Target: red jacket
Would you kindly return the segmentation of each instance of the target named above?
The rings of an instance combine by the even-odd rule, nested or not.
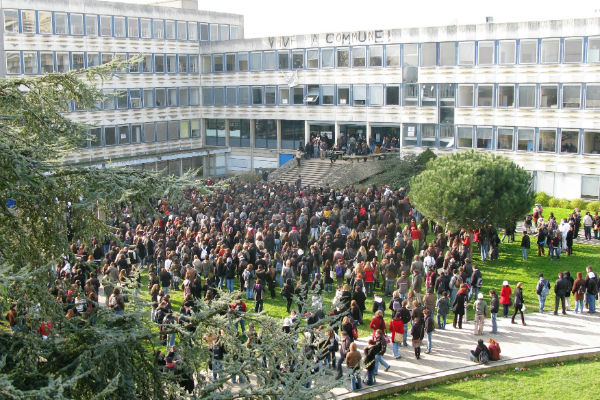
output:
[[[374,276],[375,270],[371,269],[365,269],[364,272],[364,281],[367,282],[374,282]]]
[[[383,318],[375,317],[374,317],[371,322],[369,326],[369,328],[375,331],[379,329],[383,330],[385,333],[386,327],[386,326],[385,322]]]
[[[511,288],[508,286],[503,286],[500,293],[500,298],[499,300],[500,304],[506,305],[510,305],[511,301],[510,299],[512,292]]]
[[[393,343],[394,341],[395,334],[403,334],[404,332],[404,325],[402,321],[403,320],[397,319],[399,320],[394,320],[390,321],[389,328],[390,331],[392,335],[391,339]]]

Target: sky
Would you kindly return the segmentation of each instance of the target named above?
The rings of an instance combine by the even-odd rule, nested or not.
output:
[[[600,17],[600,0],[476,0],[420,0],[302,0],[298,1],[280,0],[227,0],[211,1],[199,0],[199,9],[244,14],[245,38],[330,32],[446,25],[457,24],[484,23],[487,16],[493,17],[495,22],[515,22],[519,21],[593,17]],[[116,1],[142,3],[149,3],[149,0],[111,0]]]

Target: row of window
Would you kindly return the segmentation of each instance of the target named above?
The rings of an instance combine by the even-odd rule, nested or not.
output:
[[[156,88],[134,89],[117,89],[113,91],[104,90],[105,98],[103,101],[96,104],[95,110],[133,109],[148,108],[157,108],[185,106],[196,106],[200,105],[200,87],[177,87],[175,88]],[[73,111],[87,111],[74,104]]]
[[[96,147],[133,144],[159,142],[170,140],[176,140],[201,137],[201,125],[199,119],[162,122],[152,122],[140,124],[127,124],[112,126],[106,126],[93,128],[89,130],[90,140],[83,144],[83,147]]]
[[[554,108],[575,109],[584,108],[591,109],[600,108],[600,84],[415,84],[324,85],[272,86],[210,87],[202,87],[202,104],[218,106],[255,105],[328,105],[377,106],[392,105],[415,106],[468,107],[528,108]]]
[[[21,51],[6,51],[6,66],[8,74],[30,74],[34,75],[55,72],[63,72],[82,69],[108,63],[115,59],[123,60],[137,58],[136,54],[125,53],[71,52]],[[134,73],[164,73],[197,74],[199,70],[198,61],[198,55],[184,54],[142,54],[142,62],[130,64],[127,72]]]
[[[17,33],[57,35],[91,36],[126,38],[159,39],[190,41],[206,41],[231,40],[240,38],[240,28],[235,25],[200,23],[193,21],[181,21],[144,18],[74,13],[28,10],[4,10],[4,31],[8,33]]]
[[[361,68],[399,67],[404,66],[414,67],[496,65],[527,64],[581,63],[585,61],[589,63],[600,63],[600,37],[557,38],[483,41],[424,43],[338,47],[268,51],[261,51],[206,55],[202,56],[202,73],[209,73],[296,69]]]

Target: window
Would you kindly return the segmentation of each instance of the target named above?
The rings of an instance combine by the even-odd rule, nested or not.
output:
[[[145,143],[150,143],[155,141],[155,124],[153,123],[145,123],[144,126],[144,135],[143,139]]]
[[[114,36],[122,38],[122,37],[126,37],[127,34],[126,27],[125,17],[116,17],[115,15],[114,20]]]
[[[289,100],[290,92],[289,87],[287,86],[281,86],[283,87],[279,87],[279,104],[282,105],[286,105],[290,104]]]
[[[94,37],[94,36],[98,36],[98,17],[95,15],[91,15],[87,14],[85,15],[86,29],[86,35]]]
[[[202,105],[213,105],[213,88],[211,87],[202,87]]]
[[[184,87],[180,88],[179,89],[179,105],[182,106],[188,106],[189,104],[189,89],[187,88],[182,88]]]
[[[90,142],[90,146],[93,147],[98,147],[102,145],[102,128],[93,128],[89,130]]]
[[[473,148],[473,126],[459,126],[457,130],[458,136],[458,148]]]
[[[396,85],[392,85],[394,86],[386,86],[386,100],[385,104],[388,105],[399,105],[399,97],[400,87]]]
[[[237,88],[235,87],[228,87],[226,90],[226,104],[231,106],[232,105],[237,105]]]
[[[456,64],[456,46],[455,42],[441,42],[440,45],[440,57],[439,61],[441,66],[452,66]]]
[[[187,23],[184,21],[178,21],[177,24],[177,39],[180,40],[187,40]]]
[[[537,62],[537,40],[533,39],[533,40],[520,40],[519,61],[520,64],[533,64]]]
[[[130,100],[130,104],[132,109],[138,109],[142,107],[141,90],[139,89],[130,89],[129,94]]]
[[[38,74],[38,61],[37,52],[23,52],[23,69],[24,74]],[[68,57],[68,52],[67,55]]]
[[[178,72],[181,73],[188,73],[189,71],[188,60],[188,56],[186,55],[179,55],[177,56],[178,62]]]
[[[596,63],[600,62],[600,37],[596,37],[592,38],[588,38],[588,42],[587,61],[589,63]]]
[[[514,85],[499,85],[498,90],[498,107],[514,107],[514,99],[515,89]]]
[[[518,102],[519,100],[519,108],[536,108],[536,87],[533,85],[519,85],[519,89],[518,91],[519,97]]]
[[[584,131],[583,154],[600,154],[600,131],[588,131]]]
[[[277,52],[278,56],[278,69],[281,70],[286,70],[290,68],[289,53],[288,51],[279,51]]]
[[[249,61],[248,54],[249,53],[246,52],[242,53],[238,53],[237,56],[238,71],[248,71],[249,69]]]
[[[166,39],[172,40],[176,39],[176,26],[175,21],[170,20],[166,20],[165,23],[165,35]]]
[[[156,125],[156,141],[166,141],[167,139],[167,122],[157,122]]]
[[[478,42],[478,65],[494,65],[494,42],[488,41],[490,42]]]
[[[436,66],[436,43],[421,43],[421,66]]]
[[[534,151],[534,138],[535,134],[534,129],[526,128],[519,128],[517,132],[518,136],[517,145],[517,151],[526,151],[530,152]]]
[[[595,108],[600,108],[600,85],[592,85],[588,84],[586,88],[586,108],[590,109]]]
[[[304,142],[305,122],[302,120],[281,120],[281,148],[286,149],[298,149]]]
[[[165,33],[164,20],[153,20],[153,38],[156,39],[164,39],[165,37]]]
[[[17,10],[4,10],[4,31],[10,33],[19,33],[19,16]]]
[[[383,62],[383,47],[381,46],[369,46],[369,67],[381,67]]]
[[[170,107],[176,107],[178,104],[178,97],[177,88],[168,88],[167,91],[167,98],[168,104],[166,104]]]
[[[137,124],[135,125],[131,125],[131,143],[141,143],[142,139],[142,125]]]
[[[497,149],[502,150],[513,150],[513,144],[514,128],[498,128],[497,147]]]
[[[581,104],[581,85],[563,85],[562,102],[562,108],[580,108]]]
[[[458,85],[458,107],[473,107],[473,100],[474,90],[473,85]]]
[[[230,40],[240,39],[240,30],[238,26],[236,25],[231,25],[230,28]]]
[[[214,105],[217,106],[224,106],[225,104],[225,88],[223,87],[215,87],[214,90]]]
[[[20,52],[16,51],[18,52],[6,52],[6,61],[7,73],[10,74],[21,74],[21,61]]]
[[[477,107],[493,107],[493,85],[478,85],[477,92],[478,96]]]
[[[499,64],[515,64],[516,60],[515,56],[516,52],[516,42],[513,40],[509,40],[507,41],[500,41],[499,43],[498,52]]]
[[[541,42],[541,59],[542,63],[558,63],[560,54],[560,39],[543,39]]]
[[[68,21],[67,14],[63,13],[54,13],[55,34],[60,35],[66,35],[69,33],[68,30]]]
[[[201,123],[199,119],[195,119],[191,121],[191,137],[195,137],[197,138],[201,137]]]
[[[455,88],[454,84],[450,83],[439,84],[440,102],[440,106],[455,106]]]
[[[302,86],[297,86],[292,88],[292,104],[295,105],[303,105],[304,103],[304,87]]]
[[[142,60],[142,72],[149,73],[153,72],[153,70],[152,55],[148,54],[144,54]]]
[[[477,127],[476,134],[476,147],[479,149],[492,149],[492,139],[493,127]]]
[[[419,84],[404,84],[403,87],[403,106],[417,106],[418,104]]]
[[[405,44],[404,47],[403,62],[403,66],[417,66],[419,65],[418,60],[418,44]]]
[[[224,70],[224,58],[223,54],[215,54],[213,57],[213,72],[223,72]]]
[[[189,58],[189,72],[192,73],[197,73],[199,72],[199,68],[198,55],[190,55]]]
[[[321,51],[321,68],[333,68],[334,66],[334,49],[332,48],[322,48]]]
[[[403,146],[416,146],[418,143],[417,129],[417,125],[415,124],[403,124],[403,129],[402,133],[403,139]]]
[[[459,42],[458,55],[458,65],[474,65],[475,59],[475,42]]]
[[[196,106],[200,105],[200,91],[198,87],[193,87],[189,89],[190,101],[190,106]]]
[[[112,53],[102,53],[101,56],[101,63],[104,64],[110,63],[113,59],[114,58]]]
[[[580,63],[583,58],[583,38],[566,38],[564,41],[564,55],[563,55],[565,63]]]
[[[74,53],[76,52],[72,53],[72,69],[75,70],[79,70],[84,68],[85,66],[85,62],[84,53]]]
[[[38,17],[39,33],[42,34],[52,34],[52,14],[51,12],[39,11],[38,13]]]
[[[437,106],[436,84],[421,84],[421,98],[422,106]]]
[[[128,37],[131,38],[139,38],[139,19],[137,18],[132,17],[128,17],[127,21],[128,27]]]
[[[104,134],[105,144],[106,146],[115,145],[117,144],[117,135],[116,128],[113,126],[108,126],[104,127]]]
[[[579,146],[579,131],[575,130],[562,130],[561,135],[561,148],[560,153],[577,153]]]
[[[218,24],[210,24],[210,41],[218,41],[219,39],[219,29]]]
[[[366,63],[366,48],[361,46],[362,47],[352,47],[352,67],[365,67]]]
[[[540,108],[557,108],[558,102],[558,87],[555,85],[541,85],[540,94]]]
[[[381,85],[369,85],[369,105],[372,106],[382,106],[383,104],[383,86]]]
[[[426,147],[435,147],[436,143],[436,126],[433,124],[421,124],[421,146]]]
[[[400,65],[400,45],[387,45],[385,48],[385,56],[386,62],[385,66],[388,67],[399,67]]]
[[[208,41],[209,39],[209,25],[204,23],[201,23],[200,26],[200,40],[203,41]]]
[[[252,87],[252,105],[262,105],[263,101],[263,90],[261,86],[255,86],[257,87]]]
[[[276,103],[276,87],[274,86],[266,86],[264,89],[264,104],[267,105],[275,105]]]
[[[220,35],[219,39],[222,40],[229,40],[229,25],[219,25],[219,35]]]
[[[238,101],[239,105],[248,105],[250,104],[250,100],[249,87],[245,86],[243,86],[238,88]]]
[[[21,10],[21,27],[23,33],[32,33],[32,34],[36,33],[36,20],[35,11],[31,10]],[[6,13],[5,15],[5,26],[6,24]],[[80,15],[81,14],[75,14],[75,16]],[[17,26],[17,32],[18,30],[18,24]]]
[[[349,95],[350,89],[349,91],[349,86],[345,85],[338,85],[337,87],[337,91],[338,105],[348,105],[349,103]]]
[[[152,25],[150,20],[148,19],[142,19],[144,18],[140,19],[140,33],[142,38],[151,38],[152,36]]]
[[[599,197],[600,191],[600,179],[596,176],[582,176],[581,185],[581,197],[594,198],[592,199],[598,200],[600,196]]]
[[[349,48],[337,48],[336,51],[336,64],[337,68],[346,68],[350,66],[349,63]]]
[[[305,99],[305,103],[308,105],[318,105],[319,103],[319,85],[308,85],[307,88],[307,94]]]
[[[162,54],[155,54],[154,57],[154,72],[157,73],[164,73],[165,71],[165,56]]]
[[[454,125],[439,125],[439,147],[442,149],[450,149],[454,147],[455,140],[454,137]]]
[[[276,68],[277,61],[276,52],[274,51],[265,51],[263,56],[264,58],[264,65],[263,63],[264,70],[275,70]]]
[[[197,22],[189,22],[187,23],[188,35],[188,40],[193,41],[197,41],[198,39],[198,26]]]
[[[335,89],[334,85],[325,85],[321,86],[321,91],[322,99],[321,104],[326,105],[334,105],[335,101]]]
[[[250,52],[251,70],[254,71],[261,71],[262,67],[262,53],[260,52],[252,52],[251,54]]]
[[[127,125],[122,125],[118,127],[118,143],[121,144],[128,144],[130,143],[129,134],[129,126]]]
[[[40,60],[41,72],[42,74],[55,72],[54,71],[54,56],[52,52],[44,52],[40,53]],[[89,61],[89,57],[90,55],[88,53],[88,63]],[[97,53],[95,56],[98,57]]]
[[[229,121],[230,127],[230,145],[234,147],[250,147],[250,127],[249,120],[241,120],[237,119]]]
[[[212,70],[211,66],[212,62],[211,57],[210,55],[205,55],[201,56],[201,72],[204,73],[210,73]]]
[[[255,147],[264,148],[277,148],[277,127],[276,120],[261,120],[257,119],[255,122]]]
[[[144,89],[143,91],[144,107],[146,108],[150,108],[154,107],[154,96],[153,89]]]
[[[167,65],[167,72],[169,73],[173,73],[177,72],[177,59],[176,55],[172,54],[168,54],[166,57]]]
[[[112,17],[110,16],[106,16],[102,15],[104,16],[100,16],[100,32],[101,36],[112,36]]]
[[[84,34],[83,23],[83,15],[81,14],[77,14],[71,13],[70,16],[70,26],[71,34],[74,35],[82,35]]]
[[[158,107],[166,107],[167,104],[166,99],[166,93],[164,88],[158,88],[156,89],[155,90],[155,106]]]
[[[184,120],[180,121],[179,131],[179,135],[182,139],[191,137],[190,136],[190,121],[188,120]]]
[[[556,129],[540,129],[539,133],[538,152],[556,152]]]
[[[315,69],[319,68],[319,63],[318,56],[319,50],[317,49],[308,49],[306,53],[307,63],[307,68],[310,69]]]
[[[304,50],[300,49],[301,50],[293,50],[292,53],[292,69],[303,69],[304,67]]]

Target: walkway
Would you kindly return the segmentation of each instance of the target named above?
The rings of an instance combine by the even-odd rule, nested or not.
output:
[[[491,320],[487,317],[483,336],[473,336],[473,321],[463,324],[463,330],[455,330],[450,321],[445,330],[436,329],[433,334],[432,354],[425,354],[426,339],[422,348],[420,361],[415,359],[412,347],[402,347],[400,360],[394,360],[392,350],[392,344],[388,345],[385,360],[392,366],[387,373],[380,367],[376,385],[354,392],[349,392],[349,382],[345,382],[343,387],[333,389],[333,394],[342,399],[357,397],[392,387],[396,387],[398,392],[402,390],[401,386],[420,380],[431,378],[436,376],[451,380],[452,376],[471,370],[487,368],[469,361],[468,354],[476,345],[477,339],[482,338],[487,343],[488,338],[493,337],[501,346],[501,361],[515,362],[554,357],[558,355],[570,353],[600,352],[600,349],[593,338],[600,329],[600,314],[577,314],[570,312],[565,316],[560,314],[554,317],[551,312],[543,314],[538,313],[525,315],[527,326],[512,324],[510,318],[498,318],[499,334],[490,335]],[[360,338],[358,343],[361,353],[368,338]],[[492,367],[495,362],[490,362],[487,367]]]

